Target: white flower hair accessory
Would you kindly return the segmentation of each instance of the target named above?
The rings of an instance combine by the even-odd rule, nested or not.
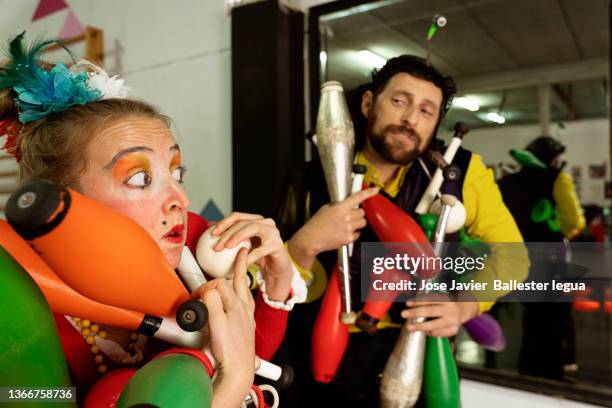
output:
[[[91,89],[96,89],[101,93],[101,100],[115,98],[124,99],[130,97],[132,93],[130,88],[124,85],[124,80],[119,78],[118,75],[110,76],[104,69],[89,61],[85,60],[81,60],[76,64],[76,68],[81,68],[88,69],[87,87]]]

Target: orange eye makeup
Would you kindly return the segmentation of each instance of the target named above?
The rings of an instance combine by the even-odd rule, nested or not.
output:
[[[170,164],[170,170],[173,170],[181,166],[182,161],[181,159],[181,155],[179,151],[175,151]]]
[[[125,155],[118,160],[113,167],[112,172],[114,179],[122,181],[133,174],[137,171],[145,171],[150,172],[151,165],[149,160],[144,154],[138,153],[131,154]]]

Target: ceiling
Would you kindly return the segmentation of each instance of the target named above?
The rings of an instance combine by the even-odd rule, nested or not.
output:
[[[373,67],[358,56],[358,50],[369,50],[386,59],[405,53],[427,56],[426,34],[434,15],[443,14],[449,23],[435,35],[430,44],[431,61],[440,71],[455,78],[460,95],[466,95],[479,103],[480,109],[474,112],[454,106],[445,122],[465,121],[472,127],[495,126],[485,115],[491,111],[500,112],[506,119],[506,124],[536,123],[539,119],[539,84],[550,84],[551,118],[555,122],[606,117],[609,111],[607,100],[610,44],[609,23],[610,0],[387,0],[370,3],[322,16],[319,21],[321,50],[326,51],[327,61],[322,65],[321,80],[340,80],[348,90],[368,80]]]

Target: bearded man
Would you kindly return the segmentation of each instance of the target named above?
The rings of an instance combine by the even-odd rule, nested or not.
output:
[[[337,258],[337,248],[355,242],[351,263],[353,310],[361,310],[360,293],[360,242],[377,242],[378,238],[367,224],[364,210],[358,207],[361,202],[381,191],[408,215],[416,217],[414,210],[428,184],[436,166],[422,155],[435,137],[441,121],[448,110],[456,90],[452,78],[444,76],[424,59],[409,55],[403,55],[389,60],[379,71],[374,73],[372,82],[361,86],[350,102],[356,136],[356,163],[366,166],[365,182],[372,187],[349,197],[340,203],[330,204],[320,163],[316,161],[307,163],[306,170],[287,190],[277,221],[288,247],[292,260],[306,279],[319,280],[321,272],[329,277]],[[491,301],[478,302],[475,297],[466,302],[433,301],[394,305],[386,318],[379,322],[377,334],[369,335],[352,326],[348,347],[334,381],[330,384],[318,384],[312,378],[310,344],[312,329],[322,300],[311,297],[309,303],[297,306],[290,319],[286,346],[296,374],[294,406],[333,406],[374,407],[378,405],[378,391],[380,375],[397,339],[403,319],[426,317],[426,322],[408,325],[408,330],[423,331],[432,336],[454,336],[462,324],[493,305]],[[503,202],[492,171],[485,167],[479,155],[460,148],[452,162],[463,170],[458,181],[444,183],[440,191],[454,195],[464,203],[466,211],[466,230],[469,235],[485,242],[522,242],[522,237],[514,220]],[[516,279],[522,281],[527,275],[528,261],[513,254],[497,253],[476,279],[481,282],[490,282],[494,279]],[[320,286],[313,282],[309,291],[320,291]]]

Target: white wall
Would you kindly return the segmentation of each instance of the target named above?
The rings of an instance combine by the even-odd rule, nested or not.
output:
[[[123,50],[119,62],[127,85],[133,88],[137,96],[155,105],[175,120],[184,161],[188,169],[186,187],[192,202],[191,210],[199,213],[211,197],[225,214],[231,210],[231,58],[230,21],[223,0],[182,0],[178,2],[163,0],[64,0],[82,24],[97,27],[104,31],[105,51],[109,54],[106,63],[111,70],[117,67],[117,56],[112,54],[118,42]],[[25,29],[30,40],[39,35],[52,38],[59,34],[69,10],[62,10],[34,22],[30,22],[39,0],[0,0],[0,41],[3,49],[9,37]]]
[[[610,150],[609,127],[609,121],[605,119],[595,119],[570,122],[565,122],[565,126],[562,130],[556,124],[551,127],[551,135],[559,139],[566,147],[565,159],[567,164],[564,170],[572,175],[572,167],[577,166],[582,167],[581,176],[577,181],[577,187],[582,204],[610,205],[609,200],[604,199],[604,181],[610,179],[610,169],[609,154]],[[481,155],[485,164],[496,165],[500,163],[515,163],[508,153],[510,149],[523,148],[533,139],[541,134],[539,125],[525,125],[521,126],[503,126],[471,130],[465,138],[463,146]],[[606,179],[592,179],[589,174],[589,165],[601,165],[605,163],[606,167]],[[450,134],[446,133],[442,136],[447,141]]]

